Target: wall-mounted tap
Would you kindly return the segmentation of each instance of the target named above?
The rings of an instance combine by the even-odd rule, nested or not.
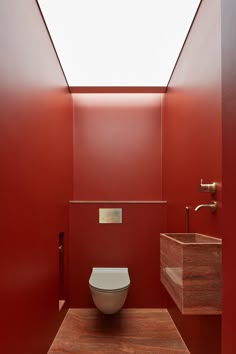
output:
[[[209,204],[202,204],[197,206],[194,210],[197,212],[199,209],[204,208],[209,208],[212,213],[215,213],[217,208],[217,202],[215,201],[211,201],[211,203]]]

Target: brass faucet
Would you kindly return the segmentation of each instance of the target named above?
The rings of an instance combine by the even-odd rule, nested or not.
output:
[[[211,201],[211,203],[209,204],[201,204],[194,208],[196,209],[193,209],[197,212],[199,209],[204,208],[209,208],[212,213],[215,213],[217,208],[217,202],[215,201]]]

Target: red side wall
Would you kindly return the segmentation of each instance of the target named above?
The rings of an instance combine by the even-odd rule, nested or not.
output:
[[[161,165],[161,108],[159,95],[102,94],[100,95],[78,95],[74,97],[75,126],[74,133],[74,199],[85,200],[135,200],[162,200]],[[159,233],[165,229],[165,205],[149,204],[97,204],[71,205],[70,211],[70,306],[92,307],[88,286],[88,281],[92,267],[99,266],[116,267],[125,265],[129,268],[131,279],[131,287],[126,306],[133,307],[146,307],[165,306],[164,289],[160,283],[159,266]],[[98,207],[123,207],[123,224],[98,225]]]
[[[72,101],[67,89],[65,80],[50,41],[38,8],[36,2],[28,0],[1,0],[0,5],[0,39],[1,43],[0,82],[0,154],[1,172],[0,176],[1,190],[1,255],[0,259],[1,285],[1,353],[16,354],[41,354],[46,352],[57,329],[58,323],[58,232],[63,231],[68,237],[68,201],[72,195]]]
[[[232,354],[236,352],[235,330],[236,326],[236,313],[235,309],[236,289],[235,279],[236,259],[235,252],[236,248],[235,227],[235,189],[234,187],[236,179],[236,120],[235,116],[236,108],[236,43],[235,39],[236,27],[235,16],[236,18],[236,2],[233,0],[222,0],[222,85],[222,105],[223,153],[223,224],[222,231],[224,240],[223,245],[223,314],[222,318],[223,322],[222,331],[222,354]]]
[[[221,189],[222,175],[221,156],[222,152],[221,131],[221,66],[220,1],[204,0],[201,5],[170,82],[168,90],[163,100],[163,197],[168,201],[167,216],[167,228],[169,232],[185,231],[185,206],[190,206],[190,231],[208,234],[214,236],[222,237],[221,230]],[[172,303],[171,312],[192,354],[220,353],[220,316],[182,316]],[[211,195],[199,192],[200,177],[206,182],[217,182],[217,193],[213,198],[219,202],[219,207],[216,214],[212,215],[208,209],[202,209],[196,212],[192,209],[198,205],[211,202]]]

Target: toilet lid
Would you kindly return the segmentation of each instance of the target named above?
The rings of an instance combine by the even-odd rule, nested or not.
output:
[[[89,284],[93,287],[102,290],[118,290],[129,286],[130,282],[130,280],[128,272],[128,268],[93,268],[93,270],[89,280]]]

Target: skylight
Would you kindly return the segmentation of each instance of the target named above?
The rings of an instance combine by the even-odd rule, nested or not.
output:
[[[38,0],[41,9],[49,31],[67,79],[70,86],[109,86],[113,87],[120,86],[166,86],[168,82],[181,49],[198,7],[200,0]]]

